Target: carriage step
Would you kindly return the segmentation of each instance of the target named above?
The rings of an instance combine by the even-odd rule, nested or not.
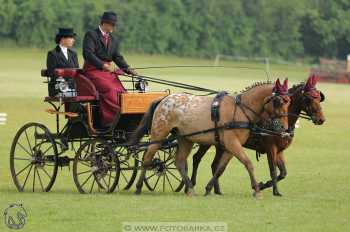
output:
[[[46,109],[45,111],[50,114],[63,115],[64,115],[70,118],[74,118],[79,116],[79,114],[78,113],[70,112],[61,112],[51,109]]]

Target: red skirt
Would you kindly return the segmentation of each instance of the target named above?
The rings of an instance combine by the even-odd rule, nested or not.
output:
[[[123,86],[117,75],[113,73],[106,71],[97,69],[93,66],[85,62],[83,67],[84,73],[94,84],[96,88],[99,93],[100,109],[100,113],[101,121],[102,125],[106,125],[112,123],[114,119],[120,112],[120,94],[126,92],[126,90]]]

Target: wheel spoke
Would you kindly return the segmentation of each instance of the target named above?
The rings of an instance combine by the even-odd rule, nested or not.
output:
[[[30,163],[20,171],[17,173],[16,172],[16,177],[19,175],[30,166],[33,164]]]
[[[91,172],[91,170],[86,170],[88,171],[85,171],[77,173],[77,175],[80,175],[85,174]]]
[[[91,186],[89,193],[92,193],[93,188],[96,181],[95,176],[94,176],[92,185]]]
[[[43,154],[44,157],[45,155],[53,146],[52,143],[42,154]]]
[[[32,185],[33,189],[32,187],[33,192],[35,192],[35,185],[36,171],[37,167],[35,165],[34,167],[34,171],[33,182],[33,187]]]
[[[14,157],[14,160],[18,160],[31,161],[31,159],[23,158]]]
[[[170,181],[168,176],[166,172],[165,175],[165,176],[173,192],[174,192],[174,189],[171,183],[171,181]]]
[[[162,176],[158,176],[158,178],[153,188],[151,189],[155,190],[156,187],[161,177]]]
[[[46,170],[45,167],[42,167],[42,169],[49,178],[50,180],[52,178]]]
[[[174,159],[171,163],[165,165],[168,167],[176,162],[175,161]],[[166,163],[166,162],[165,161],[165,163]]]
[[[109,186],[110,186],[111,178],[112,174],[111,176],[112,172],[109,172],[108,185]],[[109,187],[108,186],[108,188],[109,188]]]
[[[126,176],[125,176],[123,171],[121,172],[120,172],[125,181],[128,182],[128,180]]]
[[[88,163],[83,163],[87,161],[83,160],[80,160],[80,164],[81,164],[87,167],[91,168],[91,165]]]
[[[26,177],[23,185],[21,189],[23,191],[26,184],[29,176],[31,172],[33,165],[31,165],[30,169]]]
[[[165,179],[165,175],[163,175],[163,192],[165,192],[165,181],[166,183]]]
[[[41,185],[42,191],[45,191],[43,185],[42,181],[40,176],[39,169],[35,169],[37,170],[37,173],[40,185]]]
[[[26,149],[22,144],[18,142],[17,144],[31,157],[34,155]]]
[[[89,177],[85,180],[81,186],[82,189],[83,187],[88,181],[92,176],[93,174],[92,172]]]
[[[34,155],[33,150],[32,152],[32,147],[29,140],[26,129],[25,132],[25,133],[28,144],[30,148],[31,154]]]
[[[152,175],[146,178],[146,180],[148,180],[157,174],[155,173],[152,174]]]
[[[168,173],[169,171],[169,175],[170,174],[176,179],[180,182],[181,182],[183,181],[179,179],[176,175],[171,172],[172,171],[167,170]]]
[[[105,184],[107,188],[107,192],[109,189],[109,184],[107,184],[107,183],[104,178],[105,177],[101,177],[101,178]]]

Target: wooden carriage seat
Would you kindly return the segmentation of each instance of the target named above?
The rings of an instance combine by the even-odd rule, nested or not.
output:
[[[87,102],[94,101],[98,100],[98,93],[93,83],[86,77],[82,74],[82,70],[78,69],[55,69],[55,75],[61,77],[74,78],[76,85],[77,96],[75,97],[64,97],[62,100],[65,102]],[[59,97],[47,97],[46,96],[45,101],[59,101]],[[47,72],[46,70],[42,70],[42,76],[47,76]]]

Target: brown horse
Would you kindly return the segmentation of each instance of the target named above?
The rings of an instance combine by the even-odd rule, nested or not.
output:
[[[186,94],[173,94],[152,105],[136,130],[131,143],[136,145],[150,128],[150,144],[143,158],[142,171],[136,186],[136,194],[140,194],[147,169],[151,166],[154,155],[161,146],[161,142],[172,132],[176,133],[178,144],[178,149],[175,158],[175,164],[181,175],[187,189],[186,193],[189,195],[194,195],[193,186],[187,174],[187,158],[192,148],[194,143],[213,145],[218,144],[212,132],[198,134],[191,136],[184,136],[195,132],[204,131],[215,127],[214,123],[211,119],[211,110],[213,98],[206,96],[197,96]],[[222,129],[232,122],[249,125],[253,124],[262,118],[274,117],[279,119],[284,128],[288,128],[287,112],[290,101],[290,97],[278,95],[284,90],[288,89],[286,80],[281,86],[278,79],[274,86],[270,83],[259,83],[249,88],[238,97],[234,98],[228,95],[222,98],[220,110],[219,133],[220,143],[224,148],[224,152],[222,155],[216,171],[206,188],[206,194],[209,194],[216,179],[220,177],[231,158],[234,156],[245,166],[249,174],[254,194],[258,199],[261,195],[258,184],[256,180],[252,163],[244,151],[242,146],[249,137],[250,127],[235,129]],[[276,94],[272,91],[275,90]]]
[[[294,131],[295,125],[302,111],[312,120],[314,124],[319,125],[323,124],[325,120],[320,104],[324,99],[324,94],[316,89],[317,76],[310,76],[306,83],[301,83],[292,87],[289,91],[289,94],[291,98],[291,103],[289,106],[288,127],[289,132],[294,136]],[[271,180],[264,183],[260,182],[259,186],[261,190],[273,186],[273,195],[277,196],[281,196],[277,187],[277,182],[285,178],[287,174],[283,152],[292,142],[293,136],[282,138],[278,136],[266,136],[262,137],[254,134],[250,134],[250,137],[244,145],[244,147],[252,149],[262,154],[267,153],[268,160],[271,178]],[[193,170],[191,180],[192,184],[195,186],[198,167],[202,158],[210,147],[209,145],[201,145],[193,157]],[[215,171],[219,160],[223,152],[223,150],[218,146],[216,146],[216,154],[211,166],[213,174]],[[218,181],[214,185],[214,193],[222,195]],[[280,171],[280,175],[276,177],[276,164]]]

